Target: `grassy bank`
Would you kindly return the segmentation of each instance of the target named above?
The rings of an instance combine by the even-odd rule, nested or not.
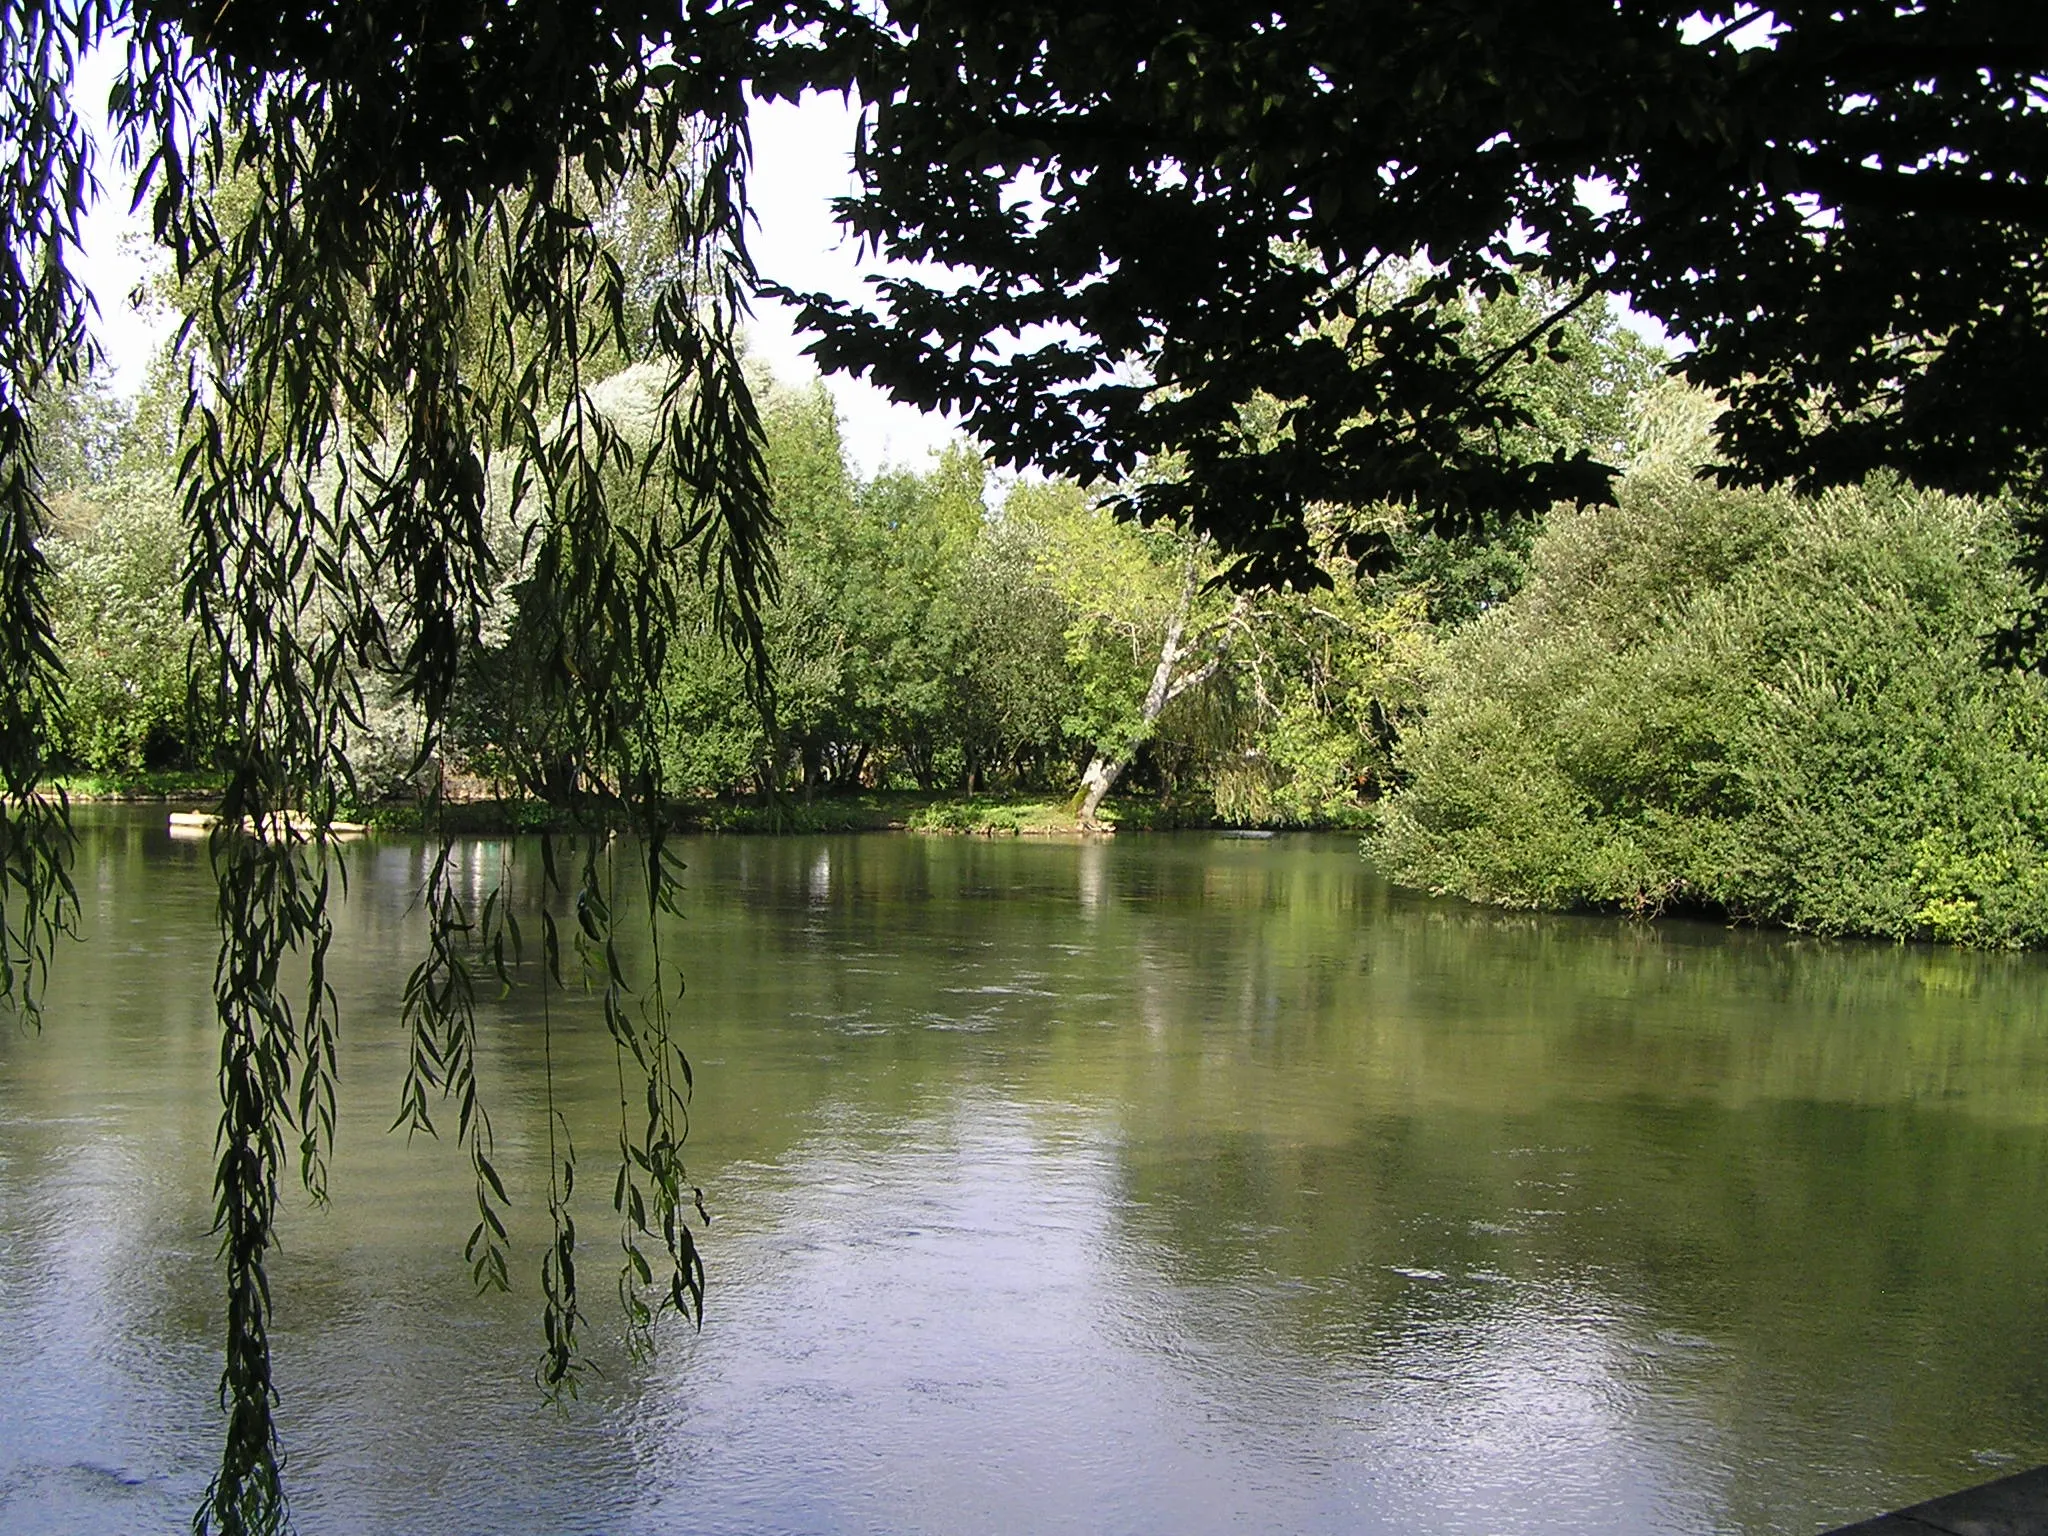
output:
[[[1029,794],[951,794],[914,791],[867,791],[807,800],[789,796],[778,800],[709,800],[678,803],[671,807],[672,823],[682,831],[772,835],[895,831],[995,837],[1075,837],[1083,835],[1067,799]],[[529,800],[487,800],[445,805],[441,812],[442,825],[457,832],[482,834],[570,827],[572,821],[543,803]],[[1135,798],[1105,807],[1104,825],[1127,830],[1164,830],[1212,825],[1213,818],[1159,802]],[[424,826],[420,807],[407,805],[378,808],[369,819],[385,830],[416,831]]]
[[[223,783],[217,774],[192,770],[137,770],[115,774],[78,773],[59,776],[52,784],[71,800],[86,802],[164,802],[197,803],[217,799]]]
[[[1070,799],[1042,794],[960,794],[891,789],[815,798],[686,800],[670,806],[672,824],[682,831],[772,835],[895,831],[993,837],[1082,837]],[[219,796],[222,786],[218,776],[181,770],[111,776],[71,775],[56,781],[70,799],[81,802],[206,804]],[[575,830],[576,817],[529,797],[448,801],[439,810],[439,826],[458,835],[502,835],[526,832]],[[1100,816],[1106,829],[1126,831],[1194,830],[1234,825],[1216,817],[1205,804],[1168,801],[1141,795],[1108,801]],[[383,832],[410,834],[426,830],[426,812],[417,803],[388,803],[355,813]],[[1308,830],[1357,830],[1350,822]]]

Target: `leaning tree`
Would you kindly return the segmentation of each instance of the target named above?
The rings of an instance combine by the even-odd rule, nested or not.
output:
[[[542,902],[540,945],[555,985],[576,944],[597,962],[610,1026],[643,1079],[616,1186],[633,1326],[702,1301],[682,1143],[687,1072],[658,983],[627,995],[614,934],[630,908],[650,924],[656,970],[673,883],[652,714],[683,580],[710,582],[742,648],[770,582],[766,472],[735,336],[758,279],[746,248],[747,96],[850,90],[867,106],[844,221],[885,256],[938,265],[880,281],[866,300],[796,295],[825,367],[866,372],[902,401],[957,409],[998,460],[1097,481],[1171,452],[1184,472],[1136,477],[1120,511],[1210,537],[1240,584],[1318,582],[1314,526],[1364,568],[1387,561],[1386,520],[1333,510],[1398,502],[1423,529],[1469,534],[1563,498],[1601,499],[1614,471],[1584,454],[1531,456],[1513,368],[1595,293],[1622,294],[1689,344],[1678,368],[1723,398],[1721,475],[1818,487],[1886,467],[1947,490],[2040,490],[2048,423],[2029,401],[2044,358],[2048,13],[1995,0],[1807,0],[1700,14],[1690,0],[984,3],[979,0],[455,0],[311,0],[265,8],[206,0],[0,0],[0,994],[29,1017],[72,912],[65,802],[46,783],[62,674],[51,642],[37,407],[93,363],[85,295],[69,267],[96,174],[133,193],[189,300],[180,476],[196,704],[225,727],[219,831],[220,1229],[227,1283],[226,1450],[199,1524],[232,1533],[282,1525],[263,1266],[289,1165],[320,1192],[334,1114],[334,1001],[323,980],[334,863],[317,831],[344,793],[363,676],[378,673],[416,706],[422,759],[433,752],[497,568],[487,525],[496,496],[527,506],[550,631],[534,649],[533,691],[591,815],[640,830],[632,868],[596,847],[548,869],[577,918],[562,935]],[[477,1276],[503,1283],[502,1198],[474,1074],[473,966],[505,963],[510,906],[461,901],[444,841],[423,893],[429,935],[403,1007],[414,1050],[403,1113],[422,1126],[445,1090],[477,1179]],[[580,1322],[566,1155],[551,1160],[542,1380],[568,1378]],[[676,259],[643,305],[604,241],[604,211],[628,192],[660,210]],[[629,443],[590,400],[594,371],[637,359],[670,381],[651,431]],[[71,94],[82,54],[111,47],[126,57],[111,103],[117,165],[100,164]],[[1555,301],[1505,345],[1469,345],[1470,305],[1540,276]]]

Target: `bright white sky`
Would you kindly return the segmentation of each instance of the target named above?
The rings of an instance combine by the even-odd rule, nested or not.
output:
[[[811,96],[801,104],[757,104],[753,117],[755,163],[750,192],[759,223],[752,237],[752,250],[762,271],[798,290],[852,296],[861,292],[861,278],[880,267],[862,259],[831,217],[829,200],[854,188],[850,164],[857,115],[837,95]],[[118,190],[103,198],[87,220],[80,271],[99,304],[98,331],[113,365],[115,389],[125,394],[139,389],[149,357],[170,329],[166,317],[135,312],[128,298],[149,270],[150,257],[141,222],[128,216],[125,194]],[[848,452],[861,473],[871,475],[886,464],[918,468],[954,435],[949,422],[894,403],[862,381],[840,377],[827,380],[842,419]],[[815,376],[787,308],[763,299],[751,331],[751,346],[785,382],[799,383]],[[104,102],[119,60],[111,49],[84,61],[77,100],[89,112]],[[1766,11],[1737,40],[1748,47],[1766,40],[1770,16]],[[1657,328],[1624,311],[1624,319],[1661,341]],[[1596,204],[1603,189],[1589,185],[1581,190]],[[1705,31],[1704,19],[1695,18],[1693,31]],[[103,164],[113,166],[113,155],[102,151]]]
[[[759,223],[750,241],[759,268],[798,291],[857,295],[862,275],[879,267],[861,261],[830,215],[830,199],[854,189],[850,166],[856,115],[835,96],[813,96],[800,105],[757,104],[753,120],[755,163],[750,191]],[[129,216],[114,157],[102,147],[102,171],[109,188],[87,219],[79,270],[100,308],[96,329],[113,365],[115,391],[129,395],[141,387],[150,357],[172,328],[163,314],[137,313],[128,300],[151,268],[145,220]],[[919,468],[955,435],[946,420],[896,404],[865,382],[839,377],[827,381],[842,418],[848,452],[864,476],[886,465]],[[762,300],[750,333],[752,349],[787,383],[815,378],[785,306]],[[119,59],[110,50],[85,62],[77,99],[86,111],[104,104]]]
[[[758,267],[767,275],[800,292],[823,291],[847,298],[860,293],[862,276],[882,269],[876,262],[861,260],[852,241],[831,218],[830,199],[857,190],[850,165],[858,115],[835,95],[813,95],[800,104],[756,104],[751,121],[755,158],[749,193],[760,223],[750,243]],[[955,435],[947,420],[894,403],[866,382],[837,376],[827,381],[841,415],[849,452],[862,472],[871,474],[884,463],[921,468],[927,454],[943,446]],[[791,314],[783,305],[760,302],[752,332],[753,349],[787,382],[814,377],[817,371],[803,357]]]

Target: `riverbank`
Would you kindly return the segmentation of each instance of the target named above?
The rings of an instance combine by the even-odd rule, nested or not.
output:
[[[1101,835],[1080,828],[1070,800],[1042,794],[1001,793],[961,794],[907,790],[875,790],[805,799],[796,797],[677,801],[669,807],[672,826],[681,831],[763,835],[901,831],[963,836],[1073,838]],[[444,801],[435,814],[438,828],[465,836],[574,830],[576,817],[542,801],[523,797],[486,797]],[[184,772],[140,774],[118,779],[77,776],[57,781],[72,801],[204,805],[218,797],[220,782],[206,775]],[[1215,816],[1208,806],[1129,795],[1106,804],[1099,815],[1105,832],[1196,830],[1238,826]],[[427,831],[428,811],[418,803],[385,803],[356,813],[374,829],[395,834]],[[1289,830],[1338,832],[1362,830],[1365,811],[1353,822],[1331,822]]]
[[[679,831],[764,835],[874,832],[891,831],[998,838],[1082,838],[1119,832],[1192,830],[1230,826],[1205,808],[1133,796],[1104,806],[1099,832],[1081,828],[1071,802],[1063,798],[1023,794],[959,794],[890,790],[805,799],[798,798],[683,801],[669,806],[671,824]],[[443,804],[438,823],[445,830],[480,835],[571,828],[574,820],[544,803],[531,800],[479,800]],[[389,831],[424,831],[426,813],[417,805],[391,805],[367,813],[372,826]],[[1338,831],[1356,830],[1334,824],[1299,830]]]
[[[668,823],[678,833],[765,836],[903,832],[945,836],[1082,840],[1117,833],[1187,831],[1245,832],[1266,835],[1285,830],[1370,836],[1376,809],[1360,805],[1345,819],[1284,827],[1249,825],[1219,817],[1205,804],[1134,795],[1104,804],[1100,831],[1083,831],[1069,801],[1048,795],[990,793],[969,795],[903,790],[826,795],[811,799],[705,799],[671,802]],[[1925,922],[1908,933],[1872,927],[1808,925],[1760,911],[1740,912],[1680,890],[1659,903],[1506,900],[1486,891],[1403,879],[1368,850],[1368,858],[1407,888],[1499,910],[1545,912],[1557,915],[1621,915],[1644,921],[1667,917],[1833,938],[1947,945],[1968,949],[2028,950],[2048,947],[1986,935],[1962,923]],[[497,837],[540,832],[573,833],[591,823],[536,799],[483,797],[445,800],[435,814],[434,828],[456,836]],[[57,781],[73,802],[152,803],[172,808],[210,808],[220,793],[219,781],[194,773],[156,773],[115,780],[75,777]],[[430,831],[426,809],[417,803],[387,803],[346,814],[375,834],[422,835]],[[1952,903],[1967,916],[1975,907]]]

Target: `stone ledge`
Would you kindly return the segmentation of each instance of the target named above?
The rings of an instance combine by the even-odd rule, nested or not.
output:
[[[1830,1532],[1825,1536],[2048,1536],[2048,1466],[2027,1471]]]

